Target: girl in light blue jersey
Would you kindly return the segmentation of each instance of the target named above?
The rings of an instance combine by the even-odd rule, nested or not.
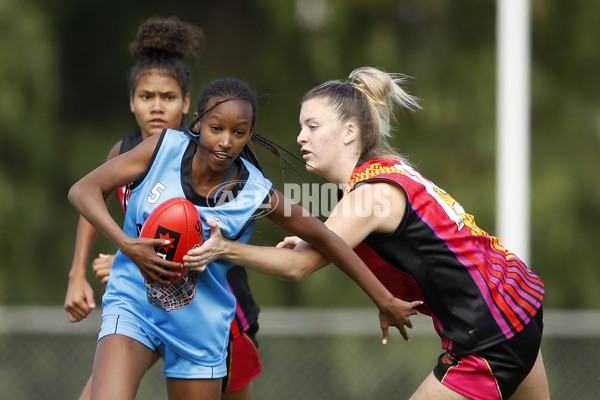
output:
[[[112,147],[107,159],[113,158],[132,149],[144,140],[168,128],[180,130],[190,107],[190,71],[184,60],[190,56],[196,56],[203,42],[203,32],[197,27],[172,16],[168,18],[150,18],[140,25],[136,39],[129,47],[132,54],[138,61],[131,69],[129,76],[130,108],[138,124],[138,128],[130,132]],[[245,269],[239,266],[228,269],[227,277],[230,288],[237,300],[236,315],[232,323],[228,352],[227,375],[223,380],[221,400],[252,400],[252,381],[261,371],[257,340],[259,307],[254,301]],[[74,255],[69,275],[68,287],[64,305],[70,322],[78,322],[85,318],[96,306],[92,287],[86,278],[88,259],[97,232],[84,218],[80,216],[77,230]],[[115,254],[100,254],[92,262],[93,272],[97,279],[107,284]],[[125,213],[128,200],[125,196],[127,186],[122,186],[116,192],[120,205]],[[89,400],[92,381],[90,377],[80,396],[80,400]],[[160,357],[157,351],[154,358],[158,361]]]
[[[163,240],[138,237],[139,231],[148,216],[159,204],[173,197],[184,197],[195,204],[203,220],[217,223],[225,237],[242,242],[248,242],[255,218],[262,215],[312,244],[361,284],[386,317],[384,327],[409,325],[409,310],[377,281],[351,249],[322,223],[278,192],[254,164],[257,160],[246,144],[253,138],[256,121],[256,97],[246,84],[234,79],[222,79],[213,82],[203,91],[190,133],[169,129],[144,141],[135,148],[108,161],[75,184],[69,192],[69,199],[82,215],[119,248],[103,300],[103,320],[94,363],[91,399],[134,399],[137,389],[154,351],[159,350],[164,359],[163,369],[170,399],[220,399],[221,379],[226,373],[226,358],[229,330],[235,311],[235,300],[226,281],[227,270],[234,265],[232,261],[218,260],[195,272],[190,271],[189,278],[178,287],[167,286],[168,278],[178,275],[170,269],[182,266],[159,257],[153,248],[165,244]],[[109,213],[103,198],[114,189],[131,182],[129,203],[122,230]],[[210,233],[209,225],[205,224],[205,239]]]

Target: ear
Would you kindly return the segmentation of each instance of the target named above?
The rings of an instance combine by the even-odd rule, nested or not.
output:
[[[357,139],[358,131],[357,126],[352,122],[347,122],[346,127],[344,135],[344,144],[349,144],[353,142]]]
[[[194,112],[193,118],[192,121],[195,121],[198,117],[199,116],[198,112]],[[193,128],[196,129],[197,127],[200,123],[200,121],[197,121]]]
[[[133,113],[135,113],[134,108],[134,94],[132,93],[130,93],[130,111]]]
[[[187,93],[184,97],[183,107],[182,112],[182,114],[187,115],[188,111],[189,113],[190,101],[191,97],[190,93]]]

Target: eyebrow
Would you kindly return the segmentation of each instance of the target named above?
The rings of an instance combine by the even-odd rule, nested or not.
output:
[[[211,118],[213,118],[219,121],[220,122],[224,121],[225,119],[218,114],[210,113],[207,117],[207,121],[210,121]],[[251,121],[249,121],[244,119],[234,125],[234,127],[238,127],[244,125],[251,126]]]
[[[168,90],[170,91],[159,92],[160,95],[178,95],[177,91],[172,90]],[[137,93],[146,94],[153,94],[156,92],[152,90],[142,89],[141,89],[137,91],[139,92]]]
[[[318,123],[318,118],[316,117],[310,117],[303,120],[305,121],[299,120],[300,125],[307,124],[312,123],[310,122]]]

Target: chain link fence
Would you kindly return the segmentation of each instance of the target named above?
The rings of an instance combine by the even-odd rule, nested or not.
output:
[[[414,329],[410,331],[411,341],[407,342],[395,331],[389,344],[382,346],[376,309],[263,309],[260,318],[259,342],[263,372],[253,383],[254,399],[259,400],[301,400],[403,399],[409,398],[433,367],[441,350],[439,338],[435,334],[429,318],[413,317]],[[0,307],[0,399],[22,400],[77,399],[91,371],[97,333],[100,323],[100,312],[94,312],[85,322],[69,324],[61,308]],[[545,334],[542,347],[552,398],[556,400],[568,399],[587,400],[597,399],[600,388],[600,365],[595,362],[600,353],[600,312],[545,310]],[[166,399],[166,387],[159,362],[144,376],[137,399]]]

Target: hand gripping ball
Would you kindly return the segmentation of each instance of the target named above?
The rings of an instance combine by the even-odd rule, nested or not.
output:
[[[154,248],[157,254],[164,259],[178,263],[183,263],[183,257],[191,249],[202,244],[203,240],[202,225],[200,217],[194,204],[185,198],[172,198],[160,204],[147,218],[140,233],[140,237],[170,240],[170,244]],[[181,276],[169,278],[171,284],[183,278],[188,271],[183,267],[173,271],[181,273]]]

